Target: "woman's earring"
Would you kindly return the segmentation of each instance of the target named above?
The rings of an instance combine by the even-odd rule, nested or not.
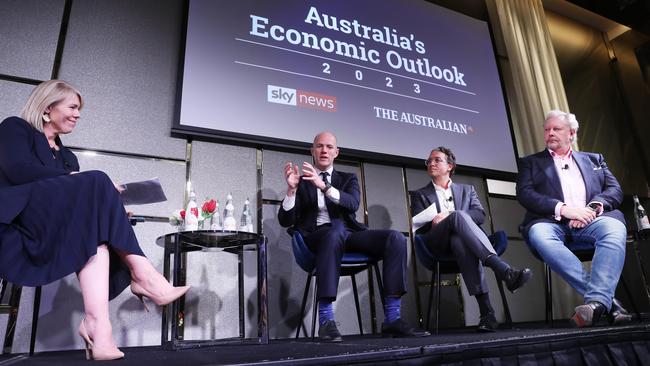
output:
[[[51,122],[50,116],[47,114],[43,114],[43,116],[42,117],[45,122]]]

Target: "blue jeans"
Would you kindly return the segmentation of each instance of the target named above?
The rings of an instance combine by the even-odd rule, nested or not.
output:
[[[626,226],[617,219],[601,216],[582,229],[573,229],[565,224],[544,222],[536,223],[529,229],[527,242],[531,249],[537,252],[546,264],[579,293],[583,296],[585,303],[597,301],[603,304],[609,311],[624,263],[625,255]],[[584,268],[580,260],[564,244],[578,241],[594,243],[595,249],[592,261],[591,273]]]

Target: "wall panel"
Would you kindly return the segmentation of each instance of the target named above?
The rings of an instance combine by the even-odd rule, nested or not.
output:
[[[404,182],[402,174],[402,168],[398,167],[377,165],[378,164],[364,164],[364,173],[366,185],[366,196],[368,203],[368,212],[369,228],[374,229],[392,229],[404,232],[409,232],[409,227],[407,212],[407,206],[405,205],[406,195],[404,187]]]
[[[166,157],[185,158],[185,140],[170,137],[170,130],[174,116],[174,112],[181,29],[182,2],[168,0],[164,1],[89,0],[73,2],[71,17],[61,64],[60,77],[71,82],[81,90],[86,102],[78,128],[68,141],[70,146],[136,153]]]
[[[34,86],[31,85],[2,80],[0,80],[0,122],[6,118],[12,116],[18,116],[22,108],[25,104]]]
[[[0,74],[16,76],[24,78],[40,80],[47,80],[51,78],[55,57],[58,36],[61,25],[64,4],[64,0],[3,0],[0,4],[0,42]]]

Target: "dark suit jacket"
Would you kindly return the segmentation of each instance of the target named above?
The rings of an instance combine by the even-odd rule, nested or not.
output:
[[[57,167],[55,162],[52,158],[52,152],[44,134],[35,129],[23,119],[16,117],[9,117],[0,124],[0,203],[0,222],[9,223],[22,211],[28,200],[31,190],[30,183],[39,180],[69,174],[71,170],[78,171],[79,165],[76,156],[68,149],[64,147],[58,137],[56,141],[60,148],[60,152],[67,169]]]
[[[341,172],[333,170],[331,178],[331,185],[340,191],[340,201],[338,205],[332,202],[329,198],[325,197],[326,204],[332,223],[337,220],[341,220],[348,228],[354,231],[360,231],[366,229],[364,225],[356,221],[356,216],[355,214],[359,207],[360,197],[360,189],[356,175],[352,173]],[[288,227],[293,226],[304,234],[312,232],[316,229],[316,220],[318,213],[318,206],[316,189],[311,182],[306,181],[301,178],[298,187],[296,195],[295,205],[290,211],[285,211],[281,205],[278,215],[279,223],[284,227]]]
[[[528,211],[520,228],[525,236],[530,226],[538,222],[557,222],[554,218],[557,202],[565,202],[558,174],[550,153],[545,149],[544,151],[519,159],[519,173],[517,179],[517,198],[520,203]],[[603,203],[603,215],[617,219],[625,224],[624,216],[617,208],[622,202],[623,194],[618,182],[609,170],[601,154],[582,152],[573,152],[573,157],[582,175],[585,184],[586,194],[586,202],[597,201]]]
[[[451,183],[451,188],[455,209],[466,212],[479,227],[484,222],[485,216],[485,212],[480,202],[477,194],[473,186],[464,184]],[[428,185],[416,191],[410,193],[411,199],[411,206],[412,216],[416,215],[424,210],[435,202],[438,212],[441,212],[441,206],[438,200],[434,185],[431,181]],[[430,230],[432,224],[429,222],[417,230],[416,233],[423,234]]]

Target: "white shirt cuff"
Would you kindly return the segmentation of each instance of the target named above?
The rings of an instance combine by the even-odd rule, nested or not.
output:
[[[330,187],[325,194],[330,200],[336,204],[339,204],[340,200],[340,191],[333,187]]]
[[[558,202],[556,206],[555,207],[555,220],[560,221],[561,221],[562,217],[561,216],[561,208],[566,204],[563,202]]]
[[[295,205],[295,195],[293,196],[288,196],[287,194],[283,200],[282,204],[282,208],[286,211],[288,211],[292,209]]]

